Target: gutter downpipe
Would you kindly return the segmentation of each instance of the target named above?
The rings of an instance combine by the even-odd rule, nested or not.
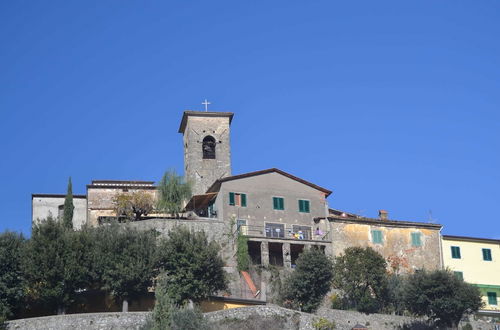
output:
[[[439,231],[439,245],[440,263],[440,268],[441,270],[444,269],[443,251],[442,250],[442,236],[441,232],[443,228],[442,226],[441,229]]]

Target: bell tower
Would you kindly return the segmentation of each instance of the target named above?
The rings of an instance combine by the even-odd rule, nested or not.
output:
[[[209,187],[218,179],[231,175],[230,132],[230,125],[233,117],[233,113],[225,112],[220,112],[184,111],[179,130],[183,134],[184,152],[184,169],[185,179],[193,184],[193,194],[196,195],[204,194]]]

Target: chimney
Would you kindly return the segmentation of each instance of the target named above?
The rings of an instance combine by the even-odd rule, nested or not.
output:
[[[379,210],[379,219],[382,220],[388,220],[388,212],[385,210]]]

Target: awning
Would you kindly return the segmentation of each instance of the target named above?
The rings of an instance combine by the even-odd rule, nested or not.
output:
[[[217,192],[211,192],[213,193],[208,193],[200,195],[196,195],[192,196],[185,208],[186,211],[188,211],[200,209],[207,207],[209,203],[215,199],[217,195]]]

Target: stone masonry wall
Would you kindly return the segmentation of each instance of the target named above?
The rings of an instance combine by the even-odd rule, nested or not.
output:
[[[271,305],[221,310],[204,314],[206,320],[212,324],[212,329],[223,330],[237,329],[242,330],[281,330],[285,329],[306,330],[314,330],[313,324],[321,317],[336,323],[336,329],[343,330],[349,330],[357,324],[361,324],[371,330],[398,329],[404,325],[414,325],[414,329],[426,329],[416,325],[423,319],[383,314],[372,314],[368,315],[352,311],[330,310],[331,309],[321,310],[316,314],[308,314]],[[108,313],[74,314],[15,320],[8,322],[8,330],[18,329],[29,330],[99,330],[110,329],[139,330],[147,322],[150,312],[133,312],[131,313]],[[483,321],[470,321],[473,330],[494,330],[494,324]],[[465,325],[463,322],[459,328]]]

